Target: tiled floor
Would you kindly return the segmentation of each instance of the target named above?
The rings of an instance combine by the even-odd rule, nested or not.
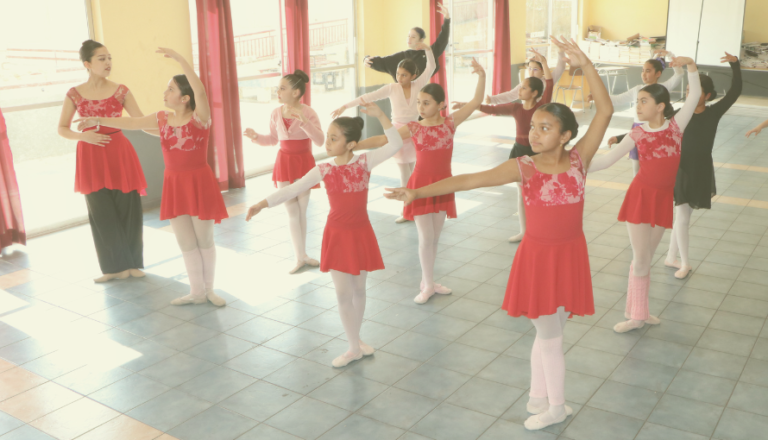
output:
[[[744,131],[768,116],[766,109],[738,107],[722,120],[715,152],[719,196],[711,211],[695,211],[691,231],[691,253],[696,269],[688,280],[678,280],[661,264],[668,240],[660,245],[652,274],[651,307],[663,324],[628,334],[616,334],[610,328],[621,319],[631,254],[625,226],[616,222],[616,215],[631,175],[629,162],[621,161],[611,169],[590,175],[584,225],[594,277],[596,316],[573,319],[566,327],[567,400],[576,413],[561,424],[534,434],[523,429],[533,331],[528,319],[512,319],[499,309],[516,246],[505,241],[517,231],[515,192],[510,186],[458,194],[459,218],[446,224],[436,270],[442,283],[454,288],[454,295],[437,297],[421,307],[413,303],[420,275],[414,223],[394,224],[398,205],[381,197],[383,187],[397,184],[397,170],[388,163],[375,172],[369,208],[387,268],[370,274],[364,340],[378,349],[377,353],[344,369],[332,369],[329,362],[346,348],[330,277],[313,269],[289,277],[292,252],[282,207],[268,211],[250,223],[243,222],[245,207],[272,190],[268,175],[248,181],[248,188],[224,194],[232,217],[216,228],[219,260],[217,286],[230,305],[219,310],[211,306],[170,307],[167,302],[187,289],[183,265],[173,236],[155,211],[145,214],[145,254],[148,277],[95,286],[90,280],[98,270],[87,225],[31,240],[27,248],[15,248],[0,260],[0,379],[0,439],[216,440],[313,439],[535,439],[610,440],[693,439],[750,440],[765,437],[768,427],[768,242],[768,135],[747,142]],[[511,119],[483,118],[461,126],[454,156],[455,173],[485,169],[506,159],[510,146]],[[313,191],[308,243],[317,257],[329,203],[322,190]],[[616,115],[609,134],[621,133],[630,124],[627,115]]]

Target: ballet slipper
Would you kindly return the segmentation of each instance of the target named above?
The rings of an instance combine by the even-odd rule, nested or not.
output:
[[[105,274],[93,280],[96,283],[102,283],[110,281],[116,279],[123,280],[121,279],[126,279],[131,276],[129,270],[125,270],[118,273],[109,274]]]
[[[212,303],[214,305],[218,307],[221,307],[226,305],[226,300],[216,294],[213,289],[208,289],[210,290],[206,290],[206,299]]]
[[[681,266],[679,270],[675,272],[674,276],[678,279],[686,279],[692,270],[692,267],[690,266]]]
[[[520,242],[523,238],[525,233],[523,232],[520,233],[509,238],[509,242],[512,243]]]
[[[341,368],[346,366],[350,363],[363,358],[363,353],[362,351],[356,355],[352,355],[352,357],[348,357],[347,354],[348,352],[341,355],[336,358],[332,361],[332,366],[336,368]]]
[[[303,261],[301,261],[297,263],[297,264],[294,268],[289,271],[289,274],[294,274],[296,273],[304,267],[307,263]]]
[[[418,304],[425,304],[434,293],[434,289],[430,289],[433,291],[427,290],[423,290],[414,298],[414,302]]]
[[[526,406],[527,412],[534,415],[539,414],[546,412],[549,408],[548,399],[546,398],[530,398],[530,399]]]
[[[434,287],[434,292],[438,294],[446,295],[452,293],[452,289],[437,283],[433,283]],[[420,284],[420,288],[423,292],[424,288],[424,283],[423,280]]]
[[[133,268],[128,270],[131,277],[142,278],[146,276],[146,274],[141,270],[137,268]]]
[[[367,344],[362,341],[360,341],[359,345],[363,356],[369,356],[374,354],[375,350],[374,348]]]
[[[671,261],[667,259],[665,259],[664,264],[665,266],[673,268],[680,269],[681,267],[681,263],[678,261],[677,260]]]
[[[646,324],[653,325],[658,325],[660,324],[660,320],[659,318],[652,315],[651,316],[650,314],[648,319],[644,321]],[[631,319],[631,316],[627,313],[625,311],[625,318],[629,320]]]
[[[630,320],[619,323],[614,326],[614,331],[618,333],[625,333],[633,330],[643,328],[645,321],[638,321],[630,319]],[[639,326],[637,323],[639,322]]]
[[[554,418],[550,418],[546,411],[539,414],[533,415],[527,419],[524,423],[525,428],[529,430],[540,430],[549,426],[560,423],[566,420],[567,417],[573,414],[572,408],[567,405],[564,405],[565,409],[564,413],[560,417]]]
[[[169,303],[172,305],[179,305],[177,306],[196,304],[194,305],[202,304],[206,303],[208,300],[206,296],[195,296],[190,294],[185,296],[174,299]]]
[[[395,221],[395,223],[399,224],[411,221],[411,220],[406,219],[405,217],[401,216],[402,217],[398,217]]]
[[[313,267],[318,267],[320,266],[320,262],[317,260],[309,257],[305,257],[304,260],[303,260],[306,265]]]

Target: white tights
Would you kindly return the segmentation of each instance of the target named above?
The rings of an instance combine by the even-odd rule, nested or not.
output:
[[[181,215],[170,220],[178,244],[182,252],[191,288],[190,296],[195,297],[205,296],[205,290],[212,290],[214,281],[216,253],[214,243],[214,220],[200,220],[197,216]]]
[[[519,222],[519,227],[520,231],[518,235],[512,238],[518,237],[517,240],[512,239],[509,241],[520,241],[525,233],[526,229],[526,215],[525,210],[524,197],[522,191],[522,187],[520,183],[516,184],[518,190],[517,199],[518,216]]]
[[[569,315],[563,307],[558,307],[557,312],[551,315],[541,316],[531,320],[536,329],[536,334],[531,355],[531,383],[529,407],[540,413],[539,418],[546,422],[556,420],[565,415],[565,363],[563,349],[563,331]],[[544,413],[547,403],[550,407]]]
[[[638,277],[642,277],[647,276],[650,272],[652,260],[654,254],[664,234],[665,228],[658,226],[653,227],[649,224],[635,224],[627,222],[628,231],[633,253],[633,258],[632,262],[634,275]]]
[[[415,161],[410,163],[397,163],[400,171],[400,175],[401,187],[407,187],[408,182],[410,178],[415,167]]]
[[[692,209],[689,204],[683,204],[675,206],[675,212],[676,216],[670,239],[669,251],[667,258],[668,262],[675,262],[679,250],[681,261],[681,267],[689,267],[690,265],[688,254],[689,242],[689,227]]]
[[[349,348],[348,357],[354,357],[360,354],[360,331],[363,320],[366,302],[366,286],[367,272],[361,270],[360,275],[353,275],[333,270],[330,270],[332,278],[336,290],[340,316],[349,344]]]
[[[417,227],[419,242],[419,255],[422,271],[422,279],[423,289],[429,290],[430,294],[433,293],[434,277],[434,268],[438,247],[439,238],[447,215],[445,211],[415,216],[413,216]]]
[[[633,171],[633,176],[636,176],[638,173],[640,168],[640,164],[639,160],[631,159]]]
[[[303,263],[309,258],[306,252],[307,218],[307,211],[311,190],[299,194],[296,198],[289,200],[284,203],[289,219],[289,228],[296,258],[299,264]],[[278,188],[282,188],[291,184],[288,182],[277,182]]]

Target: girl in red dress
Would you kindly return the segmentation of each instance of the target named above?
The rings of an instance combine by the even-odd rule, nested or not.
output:
[[[643,327],[647,323],[653,325],[661,323],[658,318],[649,314],[648,298],[650,283],[650,273],[652,258],[665,230],[673,226],[674,189],[680,161],[683,132],[693,116],[701,95],[701,85],[697,67],[691,58],[675,57],[670,65],[674,67],[688,66],[689,91],[682,109],[676,115],[671,104],[669,90],[662,85],[654,84],[642,88],[637,95],[637,118],[644,123],[633,128],[623,140],[607,154],[593,161],[589,171],[597,171],[610,167],[637,146],[640,167],[628,189],[618,216],[619,221],[626,222],[633,253],[633,259],[630,267],[625,315],[628,320],[614,325],[614,330],[620,333]]]
[[[316,166],[296,182],[277,191],[249,209],[246,219],[248,221],[264,209],[273,207],[292,199],[323,181],[325,185],[331,206],[323,236],[320,270],[324,272],[330,272],[336,289],[340,315],[349,344],[349,350],[333,360],[333,367],[342,367],[373,353],[374,349],[360,340],[360,333],[366,302],[366,278],[368,272],[385,269],[376,238],[368,217],[367,208],[369,181],[372,169],[397,153],[403,144],[401,137],[388,119],[375,104],[363,103],[366,107],[363,112],[380,120],[389,142],[385,147],[356,156],[352,153],[360,140],[363,123],[362,118],[341,117],[334,120],[329,127],[325,146],[329,156],[336,159]]]
[[[278,99],[283,105],[273,111],[270,118],[270,135],[257,134],[253,129],[247,128],[244,134],[255,143],[264,146],[275,146],[279,141],[280,147],[274,167],[272,179],[277,188],[283,188],[300,179],[315,167],[315,160],[312,154],[312,143],[318,146],[323,145],[324,137],[318,117],[315,111],[307,105],[301,103],[309,78],[305,72],[298,70],[283,77],[278,88]],[[297,262],[296,266],[288,273],[294,274],[306,265],[317,267],[320,263],[307,255],[306,248],[307,222],[307,211],[310,194],[310,189],[285,203],[289,219],[289,228]],[[317,185],[312,189],[321,187]]]
[[[134,97],[127,87],[108,80],[112,67],[111,55],[106,47],[94,40],[86,40],[80,50],[80,57],[89,74],[88,81],[69,90],[64,101],[58,128],[59,135],[67,139],[78,140],[76,158],[75,192],[85,195],[89,218],[102,276],[93,280],[98,283],[116,279],[124,279],[130,276],[143,277],[143,242],[142,238],[143,216],[140,196],[145,195],[147,186],[140,162],[132,145],[120,130],[106,127],[82,132],[75,132],[70,128],[75,111],[82,117],[103,117],[120,118],[125,109],[131,117],[143,117],[142,113]]]
[[[207,162],[207,150],[211,119],[210,109],[204,86],[187,61],[175,51],[165,48],[160,48],[157,52],[180,63],[185,74],[173,76],[164,94],[165,105],[174,112],[161,111],[144,117],[133,118],[86,118],[81,120],[81,128],[106,126],[119,129],[140,130],[159,128],[165,165],[160,216],[161,220],[169,219],[182,252],[191,288],[190,294],[173,300],[172,305],[199,304],[209,301],[218,307],[226,304],[225,300],[215,294],[213,288],[216,253],[213,236],[213,225],[228,217],[226,208],[214,174]]]
[[[473,58],[472,63],[473,73],[479,74],[474,99],[444,119],[439,112],[445,107],[445,93],[440,85],[432,83],[422,88],[417,97],[417,107],[422,120],[410,122],[398,130],[403,139],[412,138],[416,149],[417,158],[415,168],[406,187],[413,189],[423,187],[451,176],[451,163],[453,148],[453,140],[456,129],[482,103],[485,86],[485,72],[481,65]],[[451,294],[451,288],[435,283],[433,274],[440,235],[446,218],[457,218],[454,193],[442,195],[418,200],[404,207],[403,216],[408,220],[415,221],[417,227],[419,242],[419,256],[422,272],[420,292],[413,300],[418,304],[424,304],[435,294]],[[360,143],[356,149],[364,149],[382,145],[387,140],[382,136],[375,136]]]
[[[569,314],[592,315],[594,308],[588,253],[582,226],[586,171],[601,142],[609,124],[613,110],[608,93],[592,63],[574,41],[553,41],[568,56],[571,67],[581,67],[595,98],[596,112],[587,132],[569,151],[565,147],[578,133],[578,124],[572,111],[560,103],[551,103],[540,107],[533,115],[529,135],[532,149],[537,155],[511,159],[491,170],[452,177],[419,189],[402,188],[388,189],[386,197],[409,203],[454,192],[521,182],[523,197],[529,217],[529,227],[516,252],[502,308],[512,316],[525,316],[531,319],[537,331],[531,355],[531,385],[528,411],[533,414],[525,423],[526,429],[535,430],[564,421],[572,411],[565,403],[564,393],[565,365],[563,350],[563,329]]]

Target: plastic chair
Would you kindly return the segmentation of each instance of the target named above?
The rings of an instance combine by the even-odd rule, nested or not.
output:
[[[581,68],[575,68],[571,67],[569,71],[570,78],[570,82],[568,86],[564,86],[558,83],[555,87],[555,94],[553,102],[558,102],[559,93],[562,89],[563,93],[564,104],[568,106],[567,99],[567,91],[573,91],[571,103],[569,106],[572,110],[577,91],[581,93],[582,110],[586,110],[585,106],[584,83],[585,79]],[[579,80],[575,81],[578,76]]]

